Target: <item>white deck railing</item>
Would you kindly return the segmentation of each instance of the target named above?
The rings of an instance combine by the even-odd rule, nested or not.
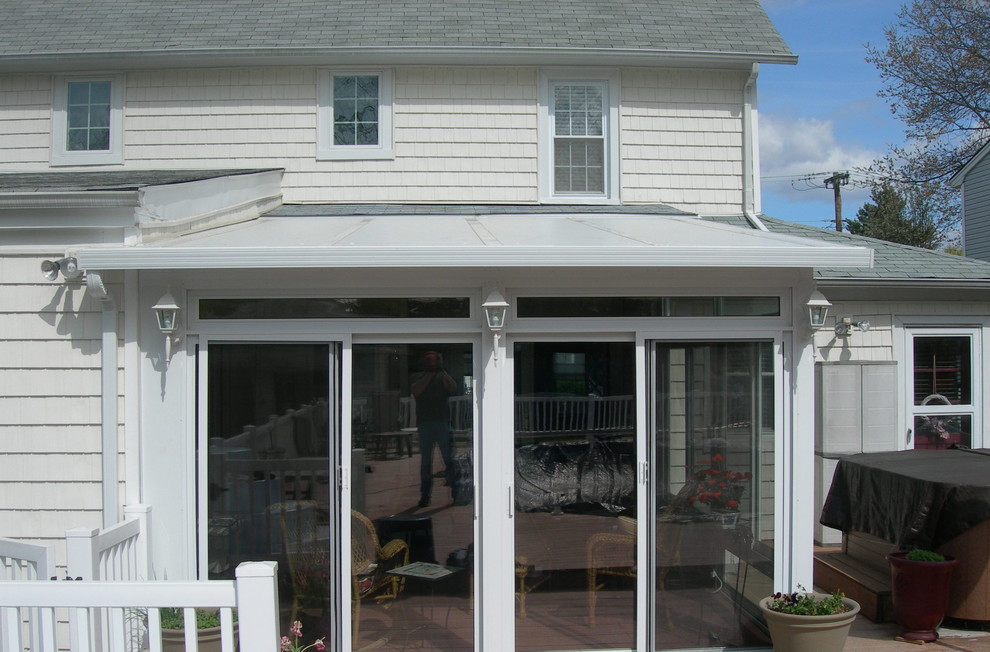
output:
[[[23,581],[3,582],[0,586],[0,650],[9,651],[54,652],[59,649],[74,652],[132,652],[146,649],[150,652],[162,652],[159,608],[183,607],[187,632],[195,632],[195,608],[220,609],[223,652],[235,652],[235,637],[241,652],[270,652],[279,649],[277,567],[276,562],[246,562],[237,567],[234,581],[182,582]],[[104,611],[110,624],[99,647],[93,648],[92,626],[94,609]],[[68,609],[69,634],[57,627],[59,609]],[[32,643],[24,639],[24,630],[40,630],[40,637]],[[195,634],[186,637],[186,650],[196,651]],[[238,616],[236,636],[232,613],[235,608]],[[140,627],[128,627],[136,622]]]
[[[148,543],[150,539],[150,506],[142,505],[125,506],[125,520],[104,530],[87,528],[74,528],[66,531],[67,578],[77,580],[132,582],[151,579],[150,574]],[[89,614],[89,648],[96,650],[103,649],[105,639],[115,626],[110,613],[94,608]],[[135,640],[141,637],[144,630],[143,625],[128,618],[123,624],[126,640]],[[80,644],[74,639],[80,633],[77,627],[72,632],[74,647]]]
[[[74,579],[114,581],[135,581],[151,579],[150,574],[148,541],[150,541],[150,506],[142,505],[125,506],[125,520],[107,529],[73,528],[66,532],[67,575]]]
[[[54,573],[54,552],[51,546],[36,544],[32,544],[10,539],[0,538],[0,580],[26,580],[49,579]]]
[[[55,571],[54,551],[53,546],[27,543],[0,537],[0,581],[28,581],[47,580],[53,576]],[[27,649],[34,650],[41,635],[39,615],[38,610],[31,610],[27,616],[28,624],[24,625],[21,633],[28,643]],[[0,621],[0,652],[4,652],[8,649],[2,637],[5,626]]]

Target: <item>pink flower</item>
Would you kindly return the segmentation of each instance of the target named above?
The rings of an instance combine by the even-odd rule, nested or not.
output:
[[[280,652],[290,652],[292,644],[290,640],[287,636],[281,636]]]
[[[295,620],[291,625],[290,630],[290,634],[298,638],[302,636],[301,629],[302,629],[302,625],[301,621]]]
[[[326,650],[326,646],[324,643],[324,639],[321,638],[314,642],[313,646],[315,650],[321,651]]]

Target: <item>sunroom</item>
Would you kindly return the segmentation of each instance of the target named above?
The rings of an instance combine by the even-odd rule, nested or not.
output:
[[[138,474],[140,499],[155,507],[155,572],[176,579],[225,579],[242,560],[278,560],[283,617],[347,649],[520,650],[662,650],[761,645],[751,617],[756,600],[775,588],[812,583],[814,363],[807,303],[815,291],[811,267],[870,266],[871,251],[764,232],[744,220],[703,219],[664,207],[282,206],[252,221],[181,235],[164,234],[134,246],[85,246],[71,252],[89,275],[122,278],[127,302],[120,336],[134,348],[125,354],[124,412],[139,423],[124,455]],[[177,312],[175,328],[162,329],[154,314],[165,307]]]

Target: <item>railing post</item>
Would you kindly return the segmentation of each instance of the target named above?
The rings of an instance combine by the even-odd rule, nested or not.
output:
[[[95,580],[99,579],[93,551],[93,538],[99,533],[99,529],[92,529],[84,527],[79,527],[66,530],[66,550],[67,558],[66,571],[68,575],[74,579],[80,577],[85,580]]]
[[[73,579],[80,578],[87,581],[100,580],[97,561],[94,554],[94,538],[99,534],[99,530],[83,527],[66,530],[66,574]],[[98,649],[101,641],[98,629],[95,625],[99,622],[102,615],[100,610],[95,609],[88,611],[81,609],[71,609],[69,614],[71,650],[81,650]]]
[[[271,561],[241,563],[235,570],[235,584],[238,615],[240,652],[268,652],[279,649],[279,604],[277,574],[277,562]]]
[[[150,515],[152,509],[150,505],[138,504],[124,506],[124,520],[135,519],[139,520],[139,532],[136,549],[137,555],[136,563],[139,577],[133,579],[144,580],[153,580],[151,572],[151,537],[150,526],[151,522]]]

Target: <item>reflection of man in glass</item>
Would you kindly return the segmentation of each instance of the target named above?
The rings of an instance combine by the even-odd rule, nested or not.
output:
[[[432,465],[434,445],[438,447],[448,475],[451,468],[452,446],[452,434],[449,422],[448,398],[457,392],[457,385],[451,376],[444,370],[442,356],[439,352],[429,351],[423,355],[423,372],[411,387],[411,392],[416,401],[416,412],[421,460],[420,472],[421,478],[421,498],[418,505],[422,507],[429,505],[432,491],[433,477]]]

